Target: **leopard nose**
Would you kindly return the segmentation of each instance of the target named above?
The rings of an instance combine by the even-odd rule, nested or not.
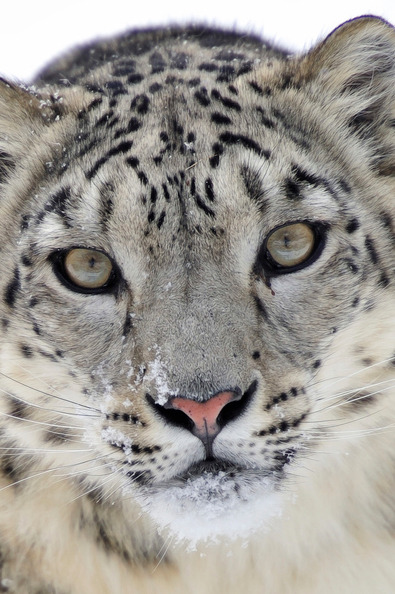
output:
[[[242,398],[241,390],[233,391],[223,391],[211,397],[205,401],[201,402],[184,397],[172,397],[163,406],[154,405],[157,412],[171,424],[188,429],[194,435],[202,441],[206,450],[206,455],[208,458],[212,457],[212,445],[215,438],[225,425],[227,423],[234,418],[239,415],[241,409],[240,402]],[[153,405],[152,399],[149,399]]]
[[[191,432],[203,441],[210,440],[212,441],[220,431],[225,423],[221,423],[221,411],[230,403],[240,400],[241,395],[231,391],[223,391],[203,402],[198,402],[187,398],[179,397],[172,398],[164,407],[180,411],[192,421]]]
[[[231,390],[225,390],[213,395],[206,400],[200,401],[185,397],[170,397],[165,404],[160,404],[154,400],[150,394],[146,394],[147,403],[168,423],[188,430],[202,441],[206,449],[206,454],[208,458],[212,456],[212,447],[213,441],[226,424],[240,416],[248,406],[257,389],[258,383],[255,379],[244,393],[238,388]]]

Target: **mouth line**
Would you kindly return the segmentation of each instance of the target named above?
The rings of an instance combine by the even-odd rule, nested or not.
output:
[[[189,467],[183,472],[175,476],[173,480],[185,482],[204,476],[211,475],[217,476],[220,474],[229,478],[236,478],[237,474],[240,473],[245,472],[247,469],[223,460],[217,459],[208,459],[201,461],[194,464]]]

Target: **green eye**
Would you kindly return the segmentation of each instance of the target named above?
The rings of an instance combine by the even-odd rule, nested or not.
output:
[[[316,240],[315,235],[311,227],[303,223],[297,223],[278,228],[269,235],[266,244],[266,248],[268,253],[276,265],[287,268],[297,266],[307,260],[312,253],[315,246]]]
[[[114,267],[109,257],[104,253],[97,250],[85,248],[74,248],[70,250],[55,255],[54,260],[54,269],[59,279],[69,288],[78,292],[87,293],[101,293],[106,291],[113,285],[115,278]]]

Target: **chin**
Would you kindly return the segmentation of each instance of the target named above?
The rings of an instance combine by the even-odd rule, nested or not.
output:
[[[244,538],[258,531],[270,531],[275,519],[281,516],[283,496],[272,478],[264,477],[256,471],[236,468],[225,464],[212,463],[196,464],[182,475],[176,476],[168,482],[141,488],[137,496],[138,502],[153,521],[161,534],[170,538],[173,544],[186,543],[189,549],[194,549],[199,542],[214,543],[220,541]]]

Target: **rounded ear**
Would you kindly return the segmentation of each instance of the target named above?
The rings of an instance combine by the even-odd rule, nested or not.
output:
[[[333,31],[326,39],[311,50],[302,60],[300,72],[305,81],[319,78],[322,84],[338,92],[349,90],[365,88],[368,93],[371,88],[371,83],[380,81],[389,85],[395,70],[395,29],[382,18],[366,16],[354,19],[343,24]]]
[[[372,166],[380,175],[395,175],[395,30],[388,22],[376,17],[361,17],[347,22],[336,29],[323,41],[299,61],[299,83],[314,86],[313,92],[323,94],[326,109],[333,114],[339,125],[346,125],[349,131],[370,142],[373,150]]]
[[[38,136],[44,127],[48,116],[47,111],[37,97],[27,90],[17,85],[0,78],[0,182],[13,170],[21,157],[29,152],[38,140]]]

